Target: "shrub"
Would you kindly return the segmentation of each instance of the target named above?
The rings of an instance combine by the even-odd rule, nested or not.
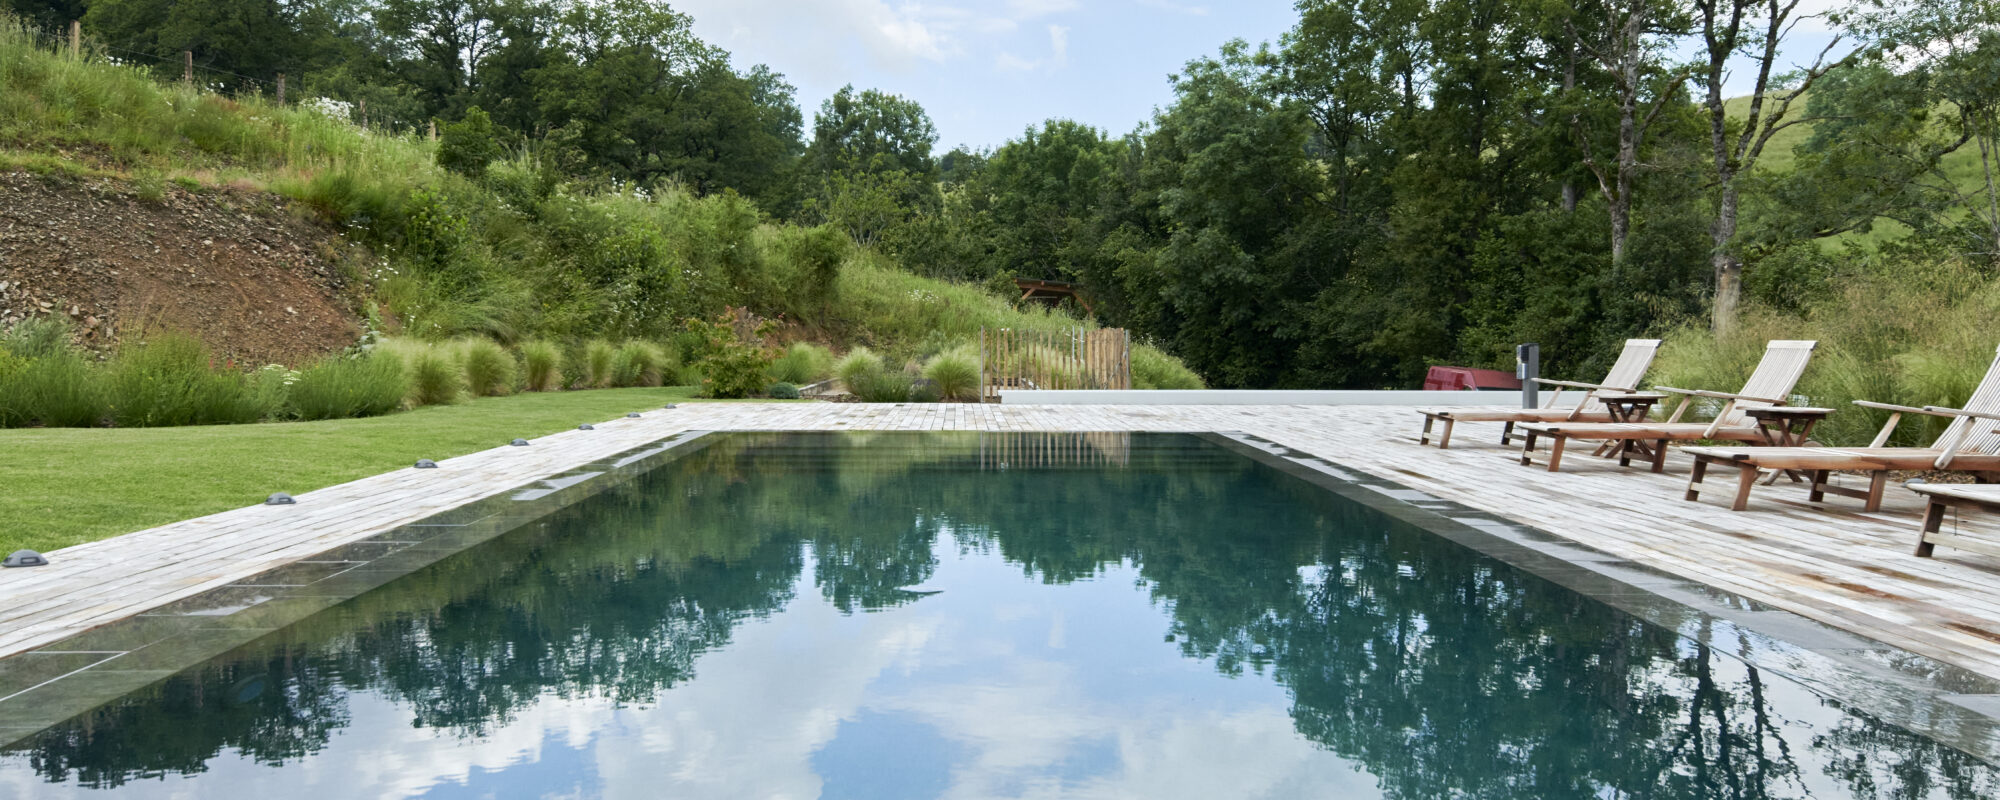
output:
[[[942,398],[958,400],[976,399],[980,378],[977,360],[968,350],[960,349],[939,354],[924,367],[924,375],[933,385]]]
[[[835,375],[850,393],[856,393],[855,384],[869,374],[884,372],[884,364],[880,357],[865,347],[856,347],[848,352],[836,365],[834,371]]]
[[[618,348],[614,357],[612,369],[615,384],[619,386],[633,386],[656,387],[662,385],[668,365],[666,352],[659,346],[646,341],[628,341]]]
[[[520,348],[523,364],[523,384],[527,391],[543,392],[561,389],[563,359],[562,350],[552,343],[538,340],[524,343]]]
[[[0,427],[18,427],[38,424],[51,427],[84,427],[102,424],[108,415],[99,371],[68,345],[66,328],[60,328],[61,335],[52,348],[21,340],[22,331],[18,328],[12,335],[0,340]]]
[[[583,359],[583,385],[589,388],[603,388],[613,386],[615,379],[616,348],[608,342],[603,340],[591,340],[585,344]]]
[[[901,371],[892,371],[879,369],[857,372],[851,381],[842,379],[851,393],[863,402],[876,403],[901,403],[910,401],[914,380],[910,375]]]
[[[1174,358],[1154,348],[1146,346],[1134,346],[1131,351],[1130,367],[1132,375],[1133,388],[1147,390],[1188,389],[1202,389],[1207,387],[1201,377]]]
[[[476,105],[466,111],[462,120],[442,126],[435,159],[442,168],[474,178],[482,177],[490,164],[502,154],[498,133],[489,115]]]
[[[775,381],[794,384],[808,384],[819,381],[832,374],[835,361],[830,351],[824,347],[806,342],[795,342],[773,362],[770,371],[770,377]]]
[[[373,416],[389,413],[399,408],[411,389],[403,364],[396,358],[377,355],[326,358],[300,371],[287,392],[286,410],[289,416],[303,420],[317,420]]]
[[[939,403],[943,397],[940,387],[936,382],[927,378],[914,380],[907,394],[908,402],[917,403]]]
[[[516,376],[516,367],[513,357],[505,348],[489,339],[475,338],[464,341],[459,347],[459,355],[465,374],[467,388],[476,397],[505,395],[512,391]]]
[[[773,326],[769,321],[756,322],[754,317],[743,312],[734,311],[711,322],[690,318],[685,323],[686,329],[700,334],[704,342],[703,355],[697,364],[702,374],[702,383],[706,395],[717,398],[736,398],[747,397],[764,390],[768,385],[767,374],[772,357],[762,345],[762,339]],[[755,330],[746,334],[739,331],[753,323]]]
[[[790,400],[801,399],[800,389],[794,384],[786,382],[780,382],[772,385],[768,391],[768,395],[773,399]]]
[[[126,350],[112,363],[107,386],[112,420],[118,425],[139,427],[254,422],[273,412],[269,396],[256,391],[240,372],[213,370],[208,352],[200,342],[188,336],[168,333]]]
[[[427,348],[413,354],[406,363],[410,381],[410,403],[414,406],[453,404],[460,401],[463,391],[463,372],[449,353],[440,348]]]

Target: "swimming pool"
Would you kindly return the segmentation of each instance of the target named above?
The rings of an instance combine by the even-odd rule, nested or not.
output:
[[[1986,762],[1828,695],[1808,680],[1743,659],[1716,629],[1659,624],[1618,601],[1658,602],[1639,589],[1584,592],[1446,537],[1358,491],[1335,491],[1218,437],[1174,434],[710,434],[509,496],[533,514],[490,503],[382,536],[377,542],[133,624],[171,627],[169,634],[85,670],[151,684],[0,751],[0,792],[11,796],[582,797],[1988,797],[2000,792],[2000,777]],[[575,502],[542,502],[618,468],[630,474]],[[170,671],[171,653],[240,640],[222,655]],[[326,606],[282,626],[259,614],[317,599]]]

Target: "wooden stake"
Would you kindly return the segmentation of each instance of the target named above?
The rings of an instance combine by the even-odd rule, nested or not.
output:
[[[367,127],[367,117],[366,100],[364,98],[359,101],[359,118],[360,126],[364,131]]]
[[[191,87],[193,83],[193,65],[192,52],[183,50],[184,62],[184,82]]]
[[[80,21],[73,19],[69,25],[69,36],[70,52],[72,59],[80,59]]]
[[[436,121],[434,118],[429,121],[429,132],[428,136],[429,140],[435,142],[438,138]]]
[[[285,73],[281,72],[276,75],[276,105],[281,106],[285,105],[286,83],[286,77]]]

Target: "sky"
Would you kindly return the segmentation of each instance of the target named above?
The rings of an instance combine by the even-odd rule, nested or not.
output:
[[[1173,98],[1168,76],[1191,59],[1215,53],[1227,40],[1274,41],[1297,21],[1291,0],[950,0],[946,2],[901,2],[897,0],[682,0],[671,7],[693,16],[696,35],[731,52],[737,69],[766,63],[796,86],[808,127],[819,104],[846,84],[900,94],[920,102],[939,130],[938,153],[956,146],[995,147],[1049,118],[1070,118],[1120,135],[1130,131]]]

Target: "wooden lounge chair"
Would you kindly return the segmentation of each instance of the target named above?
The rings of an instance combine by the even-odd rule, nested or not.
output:
[[[1926,497],[1928,502],[1915,555],[1919,557],[1931,557],[1936,545],[1942,544],[1994,556],[2000,556],[2000,547],[1954,533],[1945,533],[1940,530],[1947,511],[1954,506],[1968,506],[1989,512],[2000,512],[2000,486],[1993,485],[1939,484],[1912,482],[1907,485],[1909,489]]]
[[[1419,444],[1429,444],[1434,423],[1442,422],[1443,426],[1438,438],[1438,448],[1447,450],[1455,422],[1504,422],[1500,444],[1509,445],[1516,423],[1589,421],[1608,422],[1612,418],[1597,395],[1607,392],[1628,392],[1636,389],[1657,353],[1660,343],[1659,339],[1629,339],[1602,383],[1596,384],[1535,378],[1538,384],[1555,387],[1555,391],[1540,409],[1451,410],[1447,409],[1428,409],[1418,411],[1426,417]],[[1555,407],[1565,389],[1579,389],[1585,392],[1579,403],[1570,409]]]
[[[1701,483],[1711,465],[1724,464],[1739,468],[1739,489],[1731,509],[1743,511],[1760,470],[1804,471],[1810,475],[1810,501],[1819,502],[1829,493],[1864,499],[1866,512],[1880,509],[1889,473],[1894,470],[1949,470],[1975,473],[1982,482],[2000,481],[2000,433],[1989,430],[2000,417],[2000,353],[1962,410],[1932,406],[1920,408],[1856,400],[1858,406],[1891,411],[1891,415],[1868,448],[1801,447],[1730,448],[1726,447],[1697,447],[1684,450],[1696,458],[1685,498],[1697,501]],[[1931,447],[1883,447],[1905,413],[1953,418],[1952,422]],[[1871,480],[1866,490],[1829,485],[1828,476],[1835,471],[1863,471]]]
[[[1745,413],[1746,409],[1785,405],[1816,347],[1815,341],[1777,340],[1769,342],[1763,358],[1740,392],[1730,393],[1656,386],[1653,391],[1682,396],[1682,400],[1666,421],[1635,423],[1567,423],[1527,424],[1520,427],[1526,437],[1520,463],[1531,466],[1537,439],[1546,437],[1552,440],[1547,469],[1558,472],[1565,447],[1570,439],[1620,443],[1621,449],[1620,466],[1628,466],[1635,451],[1650,457],[1652,472],[1664,472],[1667,441],[1722,440],[1761,442],[1765,436]],[[1721,408],[1712,422],[1679,422],[1697,397],[1722,401]]]

